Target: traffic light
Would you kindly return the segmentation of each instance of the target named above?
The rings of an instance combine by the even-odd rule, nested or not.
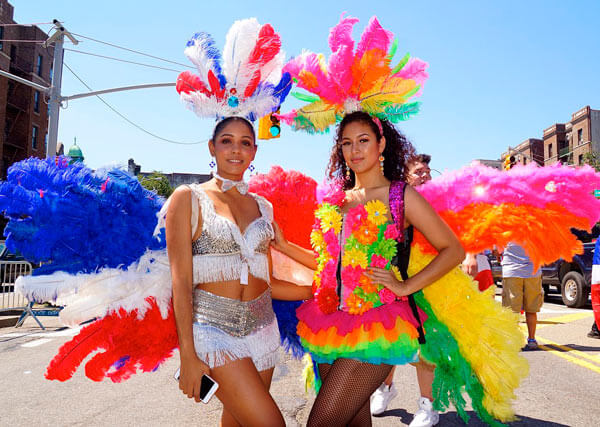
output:
[[[514,156],[510,155],[512,156],[506,156],[504,161],[503,168],[503,169],[507,171],[511,169],[515,164],[516,160]]]
[[[272,139],[280,137],[281,129],[279,118],[275,117],[275,114],[279,114],[280,110],[278,108],[277,111],[263,117],[259,119],[258,135],[258,139],[265,140]]]

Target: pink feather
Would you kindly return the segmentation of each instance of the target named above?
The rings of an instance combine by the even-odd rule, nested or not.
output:
[[[418,58],[410,58],[406,65],[397,73],[392,77],[400,77],[406,79],[411,79],[415,81],[421,87],[419,91],[413,96],[417,97],[420,96],[425,83],[429,76],[426,70],[428,66],[428,63]]]
[[[354,41],[352,38],[352,31],[354,26],[359,20],[356,18],[342,18],[340,22],[330,31],[329,42],[330,47],[333,53],[330,57],[328,67],[330,79],[339,87],[337,95],[339,99],[344,99],[352,84],[352,79],[351,66],[353,62],[354,48]]]
[[[362,35],[357,47],[356,54],[356,58],[361,58],[366,51],[373,49],[379,49],[385,52],[387,52],[393,39],[393,33],[390,31],[383,28],[375,16],[373,16],[370,20]]]
[[[283,68],[283,72],[289,72],[292,78],[297,78],[302,71],[312,73],[316,79],[316,83],[315,87],[307,87],[302,80],[298,81],[297,86],[307,90],[319,96],[324,100],[335,103],[339,100],[337,91],[329,76],[323,72],[319,63],[318,55],[312,52],[304,52],[299,56],[294,58],[287,63]]]

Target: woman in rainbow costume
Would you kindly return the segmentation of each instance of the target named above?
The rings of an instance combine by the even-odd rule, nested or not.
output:
[[[316,211],[311,243],[317,258],[312,260],[278,234],[276,248],[314,270],[314,297],[298,309],[298,335],[316,363],[322,383],[307,425],[371,425],[369,398],[396,364],[426,362],[436,365],[434,388],[435,406],[440,410],[452,402],[461,416],[466,417],[463,389],[471,396],[473,407],[484,421],[494,423],[496,418],[508,420],[512,415],[509,401],[520,380],[527,372],[527,362],[518,355],[521,338],[514,316],[479,293],[470,280],[458,267],[464,256],[464,250],[452,231],[423,197],[405,182],[407,159],[415,150],[393,124],[416,113],[419,104],[408,100],[418,95],[427,76],[425,62],[405,56],[396,67],[390,66],[396,47],[391,33],[381,27],[375,18],[371,19],[355,50],[351,34],[356,19],[344,18],[331,32],[329,40],[333,53],[327,66],[322,56],[306,52],[285,66],[300,87],[311,91],[316,96],[300,95],[310,104],[281,117],[295,128],[320,133],[339,121],[327,175],[342,188],[327,195]],[[430,255],[418,246],[411,247],[414,228],[435,248],[436,255]],[[481,345],[475,339],[467,343],[455,328],[469,328],[482,338]],[[483,322],[483,313],[495,320]]]

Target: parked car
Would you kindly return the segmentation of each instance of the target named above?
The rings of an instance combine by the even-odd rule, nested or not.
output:
[[[542,267],[542,283],[547,294],[553,285],[561,293],[564,304],[569,307],[581,307],[587,303],[591,288],[591,275],[595,243],[589,243],[584,243],[584,250],[583,254],[575,255],[572,261],[567,261],[560,259],[552,263]]]
[[[487,257],[490,264],[491,269],[493,278],[495,284],[501,284],[502,280],[502,267],[500,261],[501,257],[488,249],[484,252]]]

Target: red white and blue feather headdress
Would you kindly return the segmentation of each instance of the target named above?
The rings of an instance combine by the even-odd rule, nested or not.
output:
[[[270,24],[260,25],[255,18],[251,18],[234,22],[228,33],[222,55],[216,47],[213,39],[209,34],[202,32],[196,34],[188,42],[184,52],[197,68],[197,74],[187,71],[183,72],[178,76],[176,89],[187,106],[199,116],[219,119],[231,116],[241,116],[253,121],[276,110],[290,91],[292,83],[289,73],[281,73],[284,64],[285,54],[281,47],[280,37]]]

